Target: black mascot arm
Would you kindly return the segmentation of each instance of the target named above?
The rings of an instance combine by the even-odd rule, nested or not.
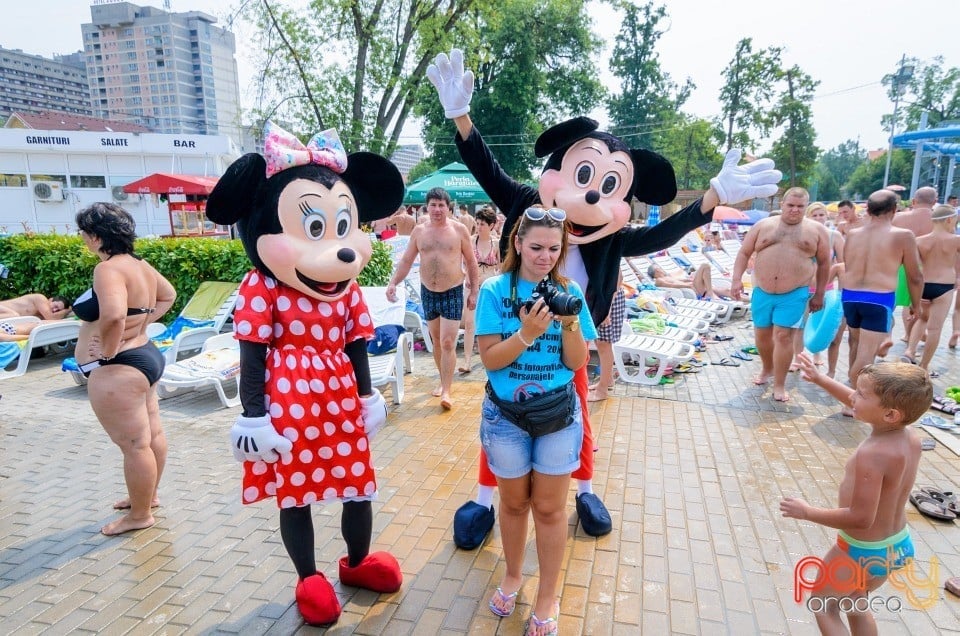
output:
[[[358,338],[344,347],[344,351],[351,361],[357,382],[358,396],[365,397],[371,395],[372,391],[366,340],[362,338]]]
[[[681,238],[694,229],[712,221],[714,211],[704,214],[700,206],[702,200],[698,200],[672,215],[654,227],[641,227],[629,226],[623,229],[623,256],[642,256],[666,249],[676,244]]]
[[[265,394],[265,373],[267,344],[239,340],[241,356],[241,369],[239,393],[243,409],[243,417],[256,418],[266,415]]]
[[[501,211],[506,214],[514,207],[516,200],[535,196],[536,190],[529,186],[519,183],[511,177],[502,169],[490,149],[485,143],[475,125],[466,140],[462,139],[458,132],[455,136],[455,141],[461,157],[464,163],[484,191]]]

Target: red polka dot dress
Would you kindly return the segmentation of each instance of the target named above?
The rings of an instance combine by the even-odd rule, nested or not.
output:
[[[237,339],[267,344],[265,401],[272,423],[278,433],[293,441],[293,451],[274,463],[244,462],[242,501],[245,505],[275,496],[280,508],[342,500],[373,500],[377,488],[365,431],[361,423],[361,408],[352,364],[344,351],[345,345],[360,338],[371,339],[374,333],[371,319],[357,283],[353,282],[345,295],[334,302],[319,301],[256,271],[250,271],[242,282],[234,317]]]

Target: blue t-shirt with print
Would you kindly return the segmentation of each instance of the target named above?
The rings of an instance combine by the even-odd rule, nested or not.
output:
[[[552,321],[546,332],[525,349],[513,363],[499,370],[487,370],[487,376],[496,395],[502,399],[518,402],[535,395],[569,384],[573,379],[574,372],[563,364],[560,353],[561,329],[559,321]],[[517,279],[516,304],[511,298],[511,274],[502,274],[484,281],[479,292],[476,314],[476,336],[500,334],[503,339],[509,338],[521,328],[521,322],[516,312],[520,303],[530,298],[537,283]],[[595,327],[581,289],[572,279],[566,291],[584,301],[579,316],[580,328],[586,341],[595,340],[597,336]]]

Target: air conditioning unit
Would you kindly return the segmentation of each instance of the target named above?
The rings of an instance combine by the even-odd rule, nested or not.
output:
[[[121,202],[128,201],[130,198],[130,194],[124,191],[123,186],[113,186],[111,190],[114,201]]]
[[[62,201],[65,197],[62,183],[57,181],[35,181],[33,184],[33,192],[36,199],[45,202],[57,202]]]

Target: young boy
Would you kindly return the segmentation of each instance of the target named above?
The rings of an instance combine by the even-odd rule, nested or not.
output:
[[[853,572],[843,572],[843,578],[852,580],[861,575],[863,586],[855,591],[834,589],[833,580],[813,585],[817,596],[824,600],[815,616],[822,634],[845,633],[838,601],[832,599],[865,597],[884,583],[890,572],[904,567],[913,556],[914,550],[906,522],[904,508],[914,484],[921,453],[920,438],[907,426],[922,416],[932,403],[933,391],[928,373],[924,369],[905,363],[870,364],[860,370],[854,390],[820,373],[809,355],[800,354],[802,378],[819,385],[853,411],[853,416],[871,426],[871,433],[858,447],[846,464],[839,490],[837,508],[817,508],[798,498],[785,498],[779,506],[784,517],[812,521],[838,530],[837,542],[823,559],[825,569],[832,572],[830,564],[840,559],[857,564]],[[847,615],[852,634],[877,632],[871,612],[848,611]]]

